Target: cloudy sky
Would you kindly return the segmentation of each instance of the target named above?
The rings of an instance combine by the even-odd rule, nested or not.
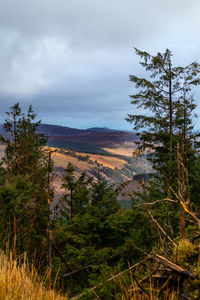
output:
[[[166,1],[160,0],[16,0],[0,0],[0,109],[1,123],[5,112],[14,103],[19,102],[24,109],[31,103],[43,123],[50,123],[79,128],[102,126],[121,129],[131,129],[131,127],[124,119],[127,113],[137,112],[130,102],[129,94],[134,91],[128,77],[131,74],[144,75],[138,65],[138,58],[134,55],[133,47],[148,51],[154,54],[161,52],[168,48],[173,51],[175,64],[184,65],[200,58],[200,0],[170,0]]]

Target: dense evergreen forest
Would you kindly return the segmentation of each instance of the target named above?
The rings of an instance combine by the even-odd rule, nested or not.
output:
[[[54,200],[54,192],[52,186],[53,170],[52,151],[46,145],[47,137],[37,131],[40,122],[36,121],[36,116],[31,105],[26,113],[22,112],[19,103],[13,105],[7,113],[4,127],[7,133],[0,141],[7,146],[0,167],[0,249],[6,253],[12,251],[14,261],[26,253],[29,264],[34,266],[40,276],[46,276],[46,288],[60,291],[71,299],[200,299],[200,262],[199,258],[200,236],[200,176],[199,133],[195,133],[193,125],[196,115],[195,111],[196,105],[193,96],[193,87],[200,85],[200,65],[194,62],[184,67],[174,67],[172,63],[172,53],[168,50],[153,56],[146,52],[134,49],[141,60],[141,64],[145,71],[146,77],[140,78],[135,75],[130,75],[130,80],[139,91],[131,96],[133,107],[143,108],[144,115],[128,115],[127,120],[132,123],[135,131],[139,132],[138,153],[148,149],[147,159],[151,162],[153,172],[141,180],[141,192],[132,192],[132,208],[128,210],[122,208],[117,200],[118,193],[124,184],[116,186],[109,185],[99,174],[98,181],[88,177],[83,172],[78,179],[74,175],[75,170],[73,165],[69,163],[63,177],[63,196],[56,207],[56,211],[52,211],[51,204]]]

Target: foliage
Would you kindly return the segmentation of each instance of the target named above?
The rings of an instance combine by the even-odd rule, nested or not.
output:
[[[194,110],[196,106],[192,94],[192,87],[200,84],[199,74],[200,72],[200,65],[194,62],[185,67],[174,67],[172,63],[172,53],[168,49],[163,53],[158,53],[154,56],[135,48],[136,54],[143,60],[139,63],[151,74],[146,78],[140,78],[134,75],[130,75],[130,81],[134,83],[136,87],[140,89],[138,93],[131,95],[132,101],[131,103],[146,110],[148,114],[138,115],[128,115],[127,120],[134,124],[134,130],[143,130],[140,135],[139,149],[147,149],[149,152],[147,158],[152,164],[153,172],[143,195],[138,195],[141,201],[152,202],[164,198],[177,199],[176,195],[181,193],[185,202],[196,201],[195,197],[199,197],[200,193],[199,186],[199,156],[198,151],[199,149],[198,134],[194,134],[193,125]],[[179,230],[178,224],[179,212],[175,204],[164,202],[154,206],[153,213],[161,222],[165,216],[164,228],[167,233],[175,237]],[[182,180],[182,191],[179,177],[178,163],[185,167],[184,174]],[[181,234],[184,235],[185,229],[184,213],[180,212],[182,225]],[[178,162],[177,158],[179,156],[179,162]]]
[[[54,257],[54,267],[57,268],[62,265],[61,273],[66,286],[71,287],[71,293],[76,294],[80,293],[82,289],[89,287],[107,279],[115,269],[118,270],[127,266],[128,261],[133,261],[142,255],[134,244],[135,242],[139,247],[142,241],[142,247],[148,249],[150,245],[150,241],[147,237],[145,244],[142,238],[149,231],[147,222],[145,227],[140,225],[143,224],[142,218],[135,212],[122,209],[117,201],[117,192],[112,186],[108,186],[105,181],[100,176],[97,182],[92,184],[91,188],[90,200],[85,210],[81,213],[76,214],[72,219],[67,222],[62,217],[56,225],[54,236],[55,242],[61,253],[68,265],[68,270],[65,265],[61,264],[59,257]],[[109,284],[107,288],[103,287],[99,292],[104,299],[112,299],[111,294],[114,296],[113,286]]]
[[[175,250],[175,256],[178,263],[182,263],[186,261],[194,254],[195,254],[195,247],[192,243],[187,240],[181,240],[178,244],[177,249],[173,249]]]
[[[11,107],[9,112],[7,112],[7,118],[5,122],[4,127],[9,136],[8,140],[2,137],[3,142],[7,145],[4,156],[3,161],[7,168],[7,172],[15,175],[19,174],[26,175],[31,175],[31,180],[34,181],[40,174],[36,172],[42,172],[41,167],[42,162],[43,164],[44,155],[40,147],[45,145],[47,138],[42,134],[37,134],[36,131],[41,122],[34,122],[36,116],[33,111],[31,106],[29,106],[27,114],[22,113],[20,107],[18,103]]]
[[[195,106],[191,93],[191,87],[200,83],[199,76],[200,66],[195,62],[186,67],[172,67],[172,53],[167,49],[163,54],[159,53],[154,56],[136,49],[136,53],[142,58],[142,67],[151,72],[150,79],[139,78],[134,75],[129,78],[141,90],[136,94],[131,96],[134,104],[147,110],[152,115],[129,115],[129,121],[134,123],[134,128],[144,130],[140,134],[139,150],[146,148],[149,152],[145,152],[152,165],[153,171],[150,177],[142,173],[137,179],[141,179],[141,190],[132,196],[133,200],[132,209],[127,210],[122,208],[117,200],[120,189],[124,187],[124,183],[118,187],[109,184],[100,175],[101,167],[105,175],[111,174],[120,180],[124,175],[131,179],[135,172],[147,173],[143,166],[150,170],[143,157],[128,159],[122,170],[102,167],[98,163],[98,170],[93,170],[97,178],[88,178],[85,172],[78,176],[74,166],[70,162],[63,173],[63,196],[58,204],[58,213],[52,218],[50,202],[54,198],[51,186],[52,169],[51,152],[45,153],[44,148],[46,137],[36,132],[40,122],[35,121],[36,116],[30,106],[26,115],[22,112],[18,103],[11,107],[4,126],[8,135],[1,138],[6,146],[5,155],[0,166],[0,238],[1,248],[9,247],[13,252],[15,262],[7,263],[4,257],[0,264],[0,280],[5,277],[1,272],[6,264],[5,273],[12,269],[10,276],[15,275],[16,285],[11,279],[7,284],[12,294],[19,300],[21,290],[23,297],[29,299],[21,284],[24,279],[26,289],[35,295],[35,289],[29,277],[29,270],[18,267],[16,257],[25,251],[33,263],[38,267],[40,274],[45,274],[49,286],[57,279],[56,287],[68,292],[69,297],[77,296],[83,299],[148,299],[152,298],[169,299],[182,297],[186,291],[192,298],[199,297],[199,279],[198,244],[199,236],[193,236],[200,227],[198,212],[198,201],[200,193],[199,175],[200,169],[197,136],[193,134],[192,118]],[[53,291],[48,295],[38,283],[40,297],[56,297]],[[190,240],[177,237],[184,226]],[[71,150],[66,153],[78,159],[82,158]],[[183,219],[183,213],[188,212],[188,219]],[[89,155],[83,159],[89,162]],[[197,223],[195,227],[193,221]]]
[[[62,215],[69,217],[72,219],[77,213],[83,213],[89,201],[89,197],[90,193],[88,187],[91,184],[92,180],[91,178],[88,179],[85,172],[82,173],[80,177],[76,180],[74,174],[75,170],[74,166],[70,163],[68,163],[66,170],[65,168],[65,173],[63,177],[63,181],[62,188],[65,189],[66,193],[64,195],[61,200],[62,205],[61,212]]]
[[[144,130],[140,134],[141,147],[144,149],[148,148],[154,150],[148,155],[154,170],[160,175],[158,180],[165,184],[166,194],[170,186],[172,186],[177,175],[176,160],[176,149],[177,141],[180,142],[181,136],[184,141],[184,153],[188,161],[191,153],[191,148],[195,140],[192,130],[192,117],[195,107],[194,100],[191,94],[191,87],[200,84],[199,74],[200,70],[200,65],[194,62],[185,67],[173,67],[172,62],[172,54],[168,48],[163,54],[161,52],[154,56],[142,51],[135,49],[136,53],[142,60],[140,64],[150,73],[150,79],[140,78],[134,75],[130,75],[130,81],[134,83],[136,88],[140,88],[140,92],[130,96],[133,99],[131,103],[135,105],[139,108],[143,108],[152,114],[150,115],[128,115],[127,120],[134,124],[134,130]]]
[[[15,255],[27,251],[30,255],[35,253],[37,259],[41,258],[43,251],[38,245],[45,245],[46,241],[45,233],[47,226],[48,219],[47,192],[50,191],[48,185],[48,172],[50,172],[51,166],[48,162],[48,158],[42,147],[46,141],[46,137],[36,132],[40,122],[34,122],[36,117],[30,105],[27,114],[22,113],[21,109],[18,103],[11,107],[9,112],[7,112],[7,118],[4,125],[7,133],[7,138],[2,137],[2,141],[6,144],[5,154],[3,158],[3,168],[5,176],[1,179],[0,194],[1,207],[0,212],[1,216],[0,225],[3,229],[1,233],[1,242],[8,242],[14,250]]]

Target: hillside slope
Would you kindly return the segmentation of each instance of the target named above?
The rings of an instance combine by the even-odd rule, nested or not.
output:
[[[94,152],[104,153],[106,152],[100,148],[104,147],[110,147],[122,145],[126,142],[133,142],[138,141],[138,137],[136,133],[117,130],[106,128],[102,128],[96,127],[83,130],[84,129],[79,129],[56,125],[46,124],[41,124],[38,129],[38,133],[42,133],[48,136],[48,146],[59,148],[66,148],[71,149],[77,151],[85,151],[93,153]],[[8,135],[3,127],[3,124],[0,124],[0,132],[4,137],[8,137]]]
[[[90,153],[78,152],[73,151],[65,149],[53,148],[51,146],[51,150],[55,151],[52,156],[54,163],[54,171],[55,175],[53,184],[57,195],[64,193],[61,188],[62,182],[62,177],[64,174],[64,170],[70,162],[75,168],[75,178],[78,178],[82,172],[86,172],[87,177],[93,177],[96,181],[99,172],[102,177],[104,177],[107,182],[111,184],[116,184],[120,183],[135,180],[134,188],[137,184],[138,186],[138,181],[134,179],[134,176],[138,174],[147,174],[151,171],[151,167],[149,163],[145,158],[141,157],[136,157],[130,156],[130,147],[127,151],[128,155],[116,155],[112,153],[107,152],[106,155]],[[126,153],[124,147],[124,154]]]

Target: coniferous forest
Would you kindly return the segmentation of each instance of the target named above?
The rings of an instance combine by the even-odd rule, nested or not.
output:
[[[144,77],[130,76],[130,80],[137,93],[130,95],[133,111],[138,107],[143,114],[130,114],[126,117],[140,137],[137,145],[139,154],[146,150],[148,160],[152,167],[152,172],[141,179],[141,190],[131,192],[132,208],[128,210],[121,207],[117,197],[124,183],[111,186],[99,173],[96,180],[87,176],[84,171],[77,179],[74,166],[70,163],[66,167],[62,180],[63,195],[56,207],[56,213],[53,213],[54,191],[52,184],[54,172],[51,148],[45,147],[48,137],[38,132],[39,123],[31,105],[26,113],[21,108],[18,102],[8,110],[4,124],[6,134],[1,137],[1,143],[6,146],[0,167],[0,257],[0,299],[135,299],[200,299],[200,151],[199,133],[193,126],[197,117],[194,92],[200,83],[200,66],[196,61],[184,67],[173,65],[173,57],[170,50],[154,55],[135,49],[135,53],[140,59]],[[9,282],[12,272],[3,281],[3,265],[10,262],[10,266],[6,270],[15,268],[19,273],[22,267],[28,277],[34,277],[34,285],[38,286],[42,283],[41,291],[52,292],[51,296],[41,292],[35,296],[21,294],[17,287],[9,295]],[[28,281],[24,278],[21,285]],[[16,281],[17,275],[10,281]]]

